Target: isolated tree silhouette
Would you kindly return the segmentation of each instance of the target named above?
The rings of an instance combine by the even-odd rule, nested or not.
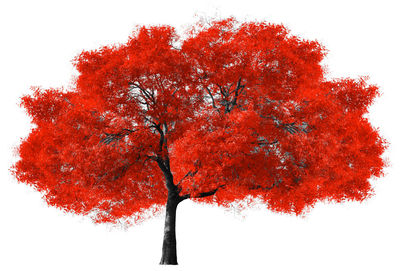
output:
[[[379,93],[376,86],[367,84],[366,78],[327,80],[321,62],[326,52],[319,42],[304,40],[290,34],[284,26],[258,22],[239,23],[233,18],[198,24],[187,30],[185,39],[178,37],[173,27],[167,26],[141,27],[135,30],[126,44],[108,46],[92,51],[84,51],[73,60],[78,73],[73,90],[33,88],[33,93],[22,98],[21,105],[26,109],[35,126],[18,149],[20,159],[12,169],[18,181],[29,184],[42,193],[48,204],[81,215],[89,215],[97,222],[134,223],[144,218],[149,210],[154,213],[166,204],[166,212],[161,264],[177,264],[175,229],[176,208],[180,202],[186,199],[229,207],[231,203],[246,199],[246,202],[261,201],[271,210],[284,213],[303,214],[321,200],[340,202],[346,200],[362,201],[373,194],[369,178],[382,176],[385,163],[381,156],[386,144],[366,118],[368,107]]]

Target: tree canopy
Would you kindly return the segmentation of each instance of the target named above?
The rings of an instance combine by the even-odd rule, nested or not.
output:
[[[367,83],[367,77],[329,79],[321,63],[327,51],[316,41],[305,40],[291,34],[285,26],[260,22],[240,22],[230,18],[193,25],[181,38],[172,26],[145,26],[136,28],[126,43],[102,47],[96,50],[84,51],[73,60],[78,73],[73,89],[53,88],[49,89],[33,88],[32,94],[23,97],[21,104],[32,119],[34,127],[18,148],[20,159],[14,166],[13,171],[19,181],[33,186],[42,193],[48,204],[78,214],[91,216],[96,222],[115,222],[142,219],[147,210],[157,210],[167,202],[168,192],[175,189],[181,200],[188,199],[227,207],[233,202],[244,199],[261,201],[271,210],[284,213],[303,214],[319,201],[326,200],[338,202],[349,200],[362,201],[373,194],[370,178],[382,176],[385,163],[382,157],[386,144],[367,118],[368,108],[379,93],[378,87]]]

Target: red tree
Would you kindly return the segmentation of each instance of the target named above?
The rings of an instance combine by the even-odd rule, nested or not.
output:
[[[143,219],[146,211],[154,211],[167,204],[161,264],[177,264],[175,229],[176,208],[181,201],[188,199],[224,206],[238,200],[265,202],[270,210],[286,213],[303,214],[321,199],[339,202],[346,200],[361,201],[373,194],[369,178],[381,176],[385,161],[381,158],[386,143],[365,117],[369,106],[378,94],[378,87],[367,84],[365,78],[328,80],[321,65],[325,52],[319,42],[304,40],[290,34],[284,26],[264,23],[239,23],[232,18],[204,25],[200,23],[188,30],[184,40],[179,39],[174,29],[168,26],[142,27],[136,30],[126,44],[105,47],[91,51],[83,51],[73,62],[79,72],[74,90],[33,88],[33,94],[22,98],[22,103],[36,126],[18,148],[20,159],[14,166],[14,173],[19,181],[31,185],[43,194],[48,204],[78,214],[91,216],[96,222],[128,222]]]

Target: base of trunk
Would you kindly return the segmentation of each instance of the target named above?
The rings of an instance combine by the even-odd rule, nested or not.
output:
[[[179,199],[176,194],[169,194],[166,207],[166,212],[163,243],[162,251],[162,255],[160,265],[177,265],[176,237],[175,227],[176,221],[176,212],[177,206],[179,202]]]
[[[159,264],[162,265],[178,265],[177,261],[170,261],[167,259],[163,260],[165,259],[162,259]]]

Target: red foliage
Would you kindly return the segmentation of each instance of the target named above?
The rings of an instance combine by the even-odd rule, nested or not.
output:
[[[366,78],[328,80],[320,63],[326,52],[318,42],[304,40],[290,34],[284,26],[262,23],[239,23],[232,18],[205,25],[199,24],[190,29],[185,40],[180,40],[172,26],[143,27],[136,30],[126,44],[82,52],[73,62],[79,73],[75,90],[51,89],[34,89],[33,94],[23,97],[22,103],[36,126],[19,147],[20,160],[14,165],[14,173],[19,181],[33,186],[42,193],[48,203],[74,213],[92,216],[98,222],[114,222],[132,217],[139,219],[150,207],[165,205],[171,187],[176,189],[182,199],[189,198],[225,206],[234,201],[248,197],[264,201],[271,210],[288,213],[301,214],[320,200],[362,200],[372,194],[369,178],[381,176],[384,162],[381,157],[386,144],[365,117],[369,106],[378,94],[378,87],[366,84]],[[172,185],[167,183],[169,177],[173,178]]]

